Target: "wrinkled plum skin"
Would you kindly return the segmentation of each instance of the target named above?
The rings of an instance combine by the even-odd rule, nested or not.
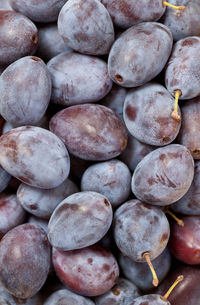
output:
[[[166,66],[165,77],[165,83],[168,90],[173,96],[175,90],[180,90],[182,94],[181,93],[180,99],[191,99],[196,97],[200,95],[200,37],[188,37],[184,39],[177,41],[174,45],[172,53]]]
[[[38,292],[43,285],[48,275],[50,264],[50,246],[48,242],[47,237],[44,231],[38,227],[32,224],[25,224],[18,226],[8,232],[3,238],[0,244],[0,280],[2,284],[10,293],[19,298],[29,298]]]
[[[135,262],[126,256],[125,256],[121,253],[119,257],[119,265],[124,276],[132,282],[140,289],[144,292],[147,292],[154,288],[155,288],[152,283],[152,274],[146,263],[141,263]],[[156,271],[159,281],[160,284],[164,278],[165,278],[169,271],[171,266],[171,256],[169,251],[167,247],[157,258],[152,261],[153,266]]]
[[[71,290],[81,295],[88,296],[95,296],[100,295],[106,292],[110,289],[116,284],[119,274],[119,270],[117,262],[111,252],[99,246],[95,245],[83,249],[71,251],[64,252],[60,252],[53,247],[53,262],[55,270],[60,280]]]
[[[137,198],[143,201],[154,205],[165,206],[175,202],[185,195],[191,185],[194,175],[194,162],[191,154],[185,146],[177,144],[171,144],[164,147],[158,148],[145,156],[135,169],[132,179],[132,190]]]
[[[179,226],[177,223],[173,223],[172,228],[171,226],[171,231],[169,243],[169,247],[173,255],[179,260],[186,263],[191,265],[200,264],[200,216],[186,216],[182,218],[182,219],[184,223],[184,227]]]
[[[67,0],[44,0],[46,1],[40,0],[36,0],[38,1],[32,0],[9,0],[9,2],[11,6],[14,10],[19,12],[24,15],[28,17],[32,20],[36,22],[42,22],[46,23],[56,21],[60,10]]]
[[[132,301],[136,298],[140,296],[141,294],[138,288],[132,283],[126,279],[124,278],[119,278],[116,285],[109,291],[106,293],[102,295],[95,298],[95,301],[96,305],[122,305],[120,304],[127,305],[131,305]]]
[[[145,258],[143,256],[144,252],[149,252],[152,260],[161,254],[164,250],[167,244],[169,237],[170,230],[168,221],[165,215],[162,210],[156,207],[148,205],[138,200],[130,200],[119,207],[116,211],[114,215],[113,232],[115,241],[118,247],[122,253],[137,262],[145,262]]]
[[[178,136],[178,142],[183,145],[187,147],[190,151],[194,159],[200,159],[200,144],[199,146],[200,138],[199,132],[200,126],[200,97],[198,97],[191,100],[185,101],[182,106],[181,109],[182,117],[182,121],[179,135]]]
[[[177,41],[186,37],[191,36],[199,36],[200,34],[200,25],[199,21],[200,11],[200,4],[199,0],[169,0],[168,2],[172,4],[177,5],[185,6],[187,10],[183,11],[180,11],[174,12],[174,10],[170,8],[167,8],[164,15],[163,16],[160,21],[161,22],[167,26],[171,31],[173,35],[174,41]]]
[[[0,39],[1,43],[0,50],[0,66],[4,67],[8,65],[18,59],[24,56],[28,55],[32,55],[35,51],[37,46],[38,40],[38,32],[36,26],[26,17],[16,12],[12,11],[6,11],[0,10]]]
[[[57,104],[60,104],[64,106],[68,106],[78,104],[93,102],[97,101],[104,97],[112,88],[112,81],[108,74],[107,64],[99,58],[75,53],[63,53],[53,58],[48,62],[47,66],[50,72],[52,80],[52,92],[51,101]]]
[[[7,186],[11,178],[11,177],[0,165],[0,192],[2,192]]]
[[[60,289],[51,294],[45,302],[44,305],[70,305],[95,305],[93,301],[88,298],[81,296],[70,291],[66,289]]]
[[[51,76],[43,61],[36,57],[27,56],[18,60],[13,63],[1,74],[0,81],[0,112],[4,119],[14,126],[29,125],[27,124],[33,125],[41,119],[45,113],[51,97]]]
[[[95,244],[98,241],[103,237],[111,226],[113,215],[111,206],[106,197],[96,192],[87,191],[85,192],[80,192],[73,194],[62,201],[53,212],[48,225],[48,237],[52,246],[65,251],[79,249]]]
[[[48,189],[41,189],[24,184],[20,185],[17,191],[17,197],[18,201],[23,207],[27,211],[35,216],[48,219],[51,215],[58,204],[67,197],[72,194],[78,192],[77,187],[71,180],[67,179],[61,184],[55,188],[47,190]]]
[[[128,93],[125,99],[123,113],[125,123],[127,128],[132,135],[140,141],[146,144],[158,146],[162,146],[171,143],[175,139],[178,134],[181,125],[181,121],[176,120],[171,117],[172,112],[174,107],[174,100],[167,90],[160,84],[151,82],[140,87],[136,89],[131,89]],[[180,115],[180,108],[178,111]]]
[[[51,24],[40,25],[38,32],[39,38],[38,45],[36,53],[38,57],[42,58],[45,62],[49,60],[55,56],[63,52],[71,52],[72,50],[68,47],[66,45],[61,37],[58,32],[57,25],[56,23],[49,23]]]
[[[50,130],[58,136],[66,145],[70,153],[78,157],[86,160],[97,161],[112,159],[120,154],[125,149],[127,142],[127,133],[123,123],[113,111],[105,106],[99,105],[83,104],[85,105],[77,105],[69,107],[55,114],[50,121]]]
[[[21,181],[29,185],[45,189],[57,187],[59,185],[68,177],[70,166],[70,162],[68,153],[62,141],[52,133],[42,128],[30,126],[22,126],[11,130],[0,137],[0,148],[1,152],[0,157],[0,162],[2,166],[7,172]]]
[[[111,16],[114,24],[119,27],[125,29],[130,27],[138,23],[143,22],[157,21],[164,14],[165,10],[165,6],[162,5],[162,1],[160,0],[140,0],[140,2],[128,0],[120,0],[116,1],[108,0],[100,0],[100,2],[104,4]]]
[[[123,87],[135,87],[140,86],[151,80],[161,72],[165,65],[170,55],[173,41],[171,32],[167,27],[162,24],[154,22],[145,22],[131,27],[120,35],[120,36],[113,44],[108,59],[108,68],[109,74],[112,80]]]
[[[127,199],[131,192],[131,175],[130,171],[126,165],[122,162],[118,160],[112,160],[96,164],[89,167],[84,173],[81,180],[81,191],[95,191],[100,193],[107,197],[113,207],[117,207],[119,205]]]
[[[195,164],[194,174],[194,178],[190,187],[187,193],[178,201],[171,205],[171,209],[176,212],[186,215],[200,215],[200,161],[196,161]]]
[[[160,295],[154,294],[148,294],[150,295],[146,295],[139,297],[132,302],[131,305],[171,305],[170,302],[163,300],[162,300]]]
[[[112,21],[110,16],[108,12],[103,5],[97,0],[68,0],[61,10],[58,19],[58,30],[63,39],[68,46],[74,50],[84,54],[97,55],[102,55],[108,53],[112,44],[114,40],[114,30]]]
[[[9,195],[1,193],[0,196],[0,238],[10,230],[18,225],[22,224],[24,222],[25,218],[25,212],[24,210],[17,201],[17,199],[16,195]]]
[[[139,141],[130,134],[128,134],[128,141],[126,149],[125,149],[119,157],[120,160],[124,162],[128,166],[130,170],[134,171],[139,162],[149,153],[153,151],[156,147],[145,144]]]

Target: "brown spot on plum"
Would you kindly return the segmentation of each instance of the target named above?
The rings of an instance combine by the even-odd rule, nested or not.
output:
[[[110,270],[110,266],[108,264],[104,264],[103,267],[104,272],[105,271],[109,271]]]
[[[31,57],[32,60],[38,62],[40,61],[40,59],[36,57]]]
[[[110,206],[110,205],[107,199],[105,197],[104,202],[106,206]]]
[[[30,207],[30,209],[35,210],[37,210],[38,207],[37,204],[32,204],[28,207]]]
[[[161,154],[159,158],[159,159],[163,161],[166,157],[166,155],[165,154]]]
[[[137,113],[138,112],[137,108],[133,107],[130,105],[127,106],[125,112],[126,110],[126,114],[129,119],[129,120],[134,121],[136,119]]]
[[[89,41],[88,36],[88,35],[82,32],[77,32],[79,33],[74,34],[75,41],[76,40],[79,42],[84,41],[85,42]]]
[[[170,81],[170,86],[173,87],[177,86],[179,82],[178,81],[178,80],[174,78],[175,79],[172,79],[171,83]]]
[[[116,288],[117,289],[113,289],[112,292],[113,294],[117,296],[120,295],[120,290]]]
[[[37,44],[38,40],[38,35],[36,34],[35,33],[32,37],[32,42],[35,44]]]
[[[163,143],[166,143],[170,141],[170,138],[168,137],[164,137],[162,140]]]
[[[199,41],[197,39],[193,38],[188,38],[184,40],[181,44],[183,47],[188,46],[192,46],[197,43],[199,43]]]
[[[117,74],[115,76],[115,80],[120,83],[124,82],[123,81],[123,77],[121,75]]]
[[[154,184],[156,182],[154,178],[153,179],[152,177],[148,179],[148,183],[150,186]]]
[[[164,233],[160,239],[160,243],[162,244],[166,242],[168,238],[168,233]]]
[[[199,159],[200,157],[200,150],[198,149],[193,150],[191,151],[193,156],[195,159]]]
[[[88,258],[88,263],[91,264],[92,264],[93,260],[92,258]]]

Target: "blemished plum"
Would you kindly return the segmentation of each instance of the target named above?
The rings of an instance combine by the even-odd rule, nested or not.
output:
[[[132,177],[132,191],[138,199],[151,204],[161,206],[165,206],[174,203],[186,194],[193,180],[194,174],[194,161],[190,152],[185,146],[177,144],[170,144],[170,145],[156,149],[144,157],[137,166]]]
[[[29,298],[36,294],[42,287],[47,277],[50,266],[50,246],[44,230],[32,224],[25,224],[18,226],[8,232],[2,239],[0,245],[0,282],[7,290],[10,293],[16,297],[24,299]]]
[[[60,54],[53,58],[48,62],[47,66],[50,72],[52,80],[52,92],[51,101],[57,104],[60,104],[64,106],[68,106],[78,104],[93,102],[97,101],[104,97],[112,88],[112,81],[108,75],[108,71],[107,64],[103,60],[99,58],[81,54],[75,53],[65,53]]]
[[[0,112],[4,119],[15,126],[29,125],[33,125],[41,119],[45,113],[49,103],[51,95],[51,76],[45,64],[39,57],[28,56],[20,59],[8,66],[0,76]]]
[[[149,153],[153,151],[157,147],[143,143],[139,141],[129,133],[128,136],[128,140],[126,149],[125,149],[119,157],[119,159],[125,163],[129,168],[130,170],[134,171],[139,162]]]
[[[120,0],[116,1],[108,0],[100,0],[104,5],[107,9],[111,16],[114,24],[119,27],[125,29],[130,27],[138,23],[144,22],[157,21],[163,15],[165,11],[165,7],[162,0],[140,0],[139,2],[136,0]]]
[[[200,143],[199,145],[200,139],[199,131],[200,127],[200,96],[193,99],[184,102],[181,108],[182,118],[182,120],[180,132],[178,138],[178,142],[183,145],[187,147],[190,151],[194,159],[200,159]]]
[[[49,24],[44,24],[39,26],[38,31],[39,38],[38,45],[36,53],[38,57],[42,58],[45,62],[57,55],[64,52],[71,52],[72,50],[68,47],[66,45],[61,37],[58,32],[57,25],[56,23],[47,23]]]
[[[53,262],[55,270],[58,276],[62,283],[68,287],[72,291],[84,296],[97,296],[107,292],[115,285],[118,279],[119,273],[119,268],[117,262],[115,258],[110,251],[96,245],[82,249],[71,251],[61,252],[53,248]]]
[[[46,1],[40,0],[36,0],[38,1],[32,0],[9,0],[10,6],[15,10],[28,17],[32,20],[36,22],[46,23],[56,21],[60,10],[67,0],[44,0]]]
[[[179,226],[175,221],[171,227],[171,231],[169,243],[169,247],[173,255],[179,260],[187,264],[192,265],[200,264],[200,216],[186,216],[181,218],[184,223],[184,226]]]
[[[11,178],[11,177],[0,165],[0,192],[4,191],[6,187],[7,187],[9,182]]]
[[[81,181],[81,191],[94,191],[102,194],[107,197],[113,207],[117,207],[119,205],[127,199],[131,192],[131,174],[129,169],[126,164],[118,160],[111,160],[103,162],[92,165],[83,173]]]
[[[63,142],[54,134],[40,127],[28,126],[21,126],[13,129],[0,137],[0,164],[7,172],[21,181],[29,185],[47,189],[56,187],[62,183],[68,176],[70,168],[70,162],[68,152]]]
[[[21,224],[25,221],[25,218],[26,214],[24,210],[17,201],[17,199],[16,195],[12,195],[4,193],[1,193],[0,196],[0,238],[2,238],[8,231]]]
[[[187,37],[178,41],[174,45],[173,50],[166,66],[165,75],[165,83],[168,90],[173,95],[180,90],[180,94],[179,99],[191,99],[196,97],[200,95],[200,37],[193,36],[191,37]]]
[[[74,50],[84,54],[97,55],[103,55],[108,53],[112,44],[114,40],[114,29],[112,21],[110,16],[106,8],[97,0],[68,0],[61,10],[58,19],[58,30],[63,39],[67,45]]]
[[[80,158],[93,161],[102,161],[111,159],[119,155],[126,148],[127,140],[127,133],[123,122],[112,110],[104,106],[96,104],[86,104],[82,105],[77,105],[69,107],[55,114],[50,121],[50,130],[58,136],[65,144],[70,153]]]
[[[123,254],[127,256],[131,259],[137,262],[145,262],[144,254],[148,252],[152,260],[159,256],[164,250],[167,244],[169,238],[170,230],[169,224],[167,219],[165,215],[160,208],[153,206],[147,204],[138,200],[133,199],[128,201],[119,207],[114,214],[113,231],[115,241],[118,247]]]
[[[199,20],[200,10],[200,4],[199,0],[170,0],[168,1],[170,4],[177,5],[184,5],[186,9],[181,11],[179,11],[181,10],[175,11],[171,8],[167,8],[164,15],[163,16],[160,21],[161,22],[167,26],[171,31],[173,35],[174,41],[177,41],[184,38],[188,36],[199,36],[200,34],[200,24]]]
[[[96,192],[88,191],[75,193],[69,196],[60,203],[54,211],[49,221],[48,228],[48,238],[52,246],[65,251],[80,249],[94,244],[100,240],[106,233],[110,227],[112,222],[113,214],[111,205],[106,197]]]
[[[26,211],[38,217],[49,219],[54,210],[60,202],[70,195],[74,193],[78,192],[78,188],[70,179],[66,179],[63,183],[56,187],[52,189],[42,189],[23,184],[20,185],[17,191],[17,197],[18,201]]]
[[[170,143],[175,139],[178,134],[181,125],[181,121],[173,119],[171,115],[174,105],[174,100],[166,88],[159,84],[154,82],[150,82],[138,88],[129,90],[126,96],[124,103],[123,113],[124,121],[128,130],[132,135],[140,141],[146,144],[158,146],[162,146],[166,145]],[[178,111],[180,115],[180,108]]]
[[[120,35],[118,39],[113,44],[108,57],[108,69],[110,77],[114,82],[123,87],[136,87],[142,85],[156,77],[163,69],[171,53],[173,41],[172,35],[169,29],[162,24],[155,22],[144,22],[131,27]]]
[[[140,296],[141,294],[139,290],[136,285],[124,278],[119,278],[116,285],[109,291],[106,293],[95,298],[95,301],[96,305],[131,305],[133,300],[134,299]]]
[[[172,204],[170,208],[174,211],[185,215],[200,215],[200,161],[195,161],[194,178],[190,187],[188,191],[181,199],[176,202]]]
[[[119,259],[118,260],[120,268],[122,273],[126,278],[132,282],[140,289],[144,292],[147,292],[153,289],[154,287],[152,283],[152,276],[151,272],[146,263],[139,263],[132,260],[128,257],[120,253]],[[168,273],[171,267],[171,256],[170,252],[167,247],[157,258],[155,258],[152,262],[153,266],[156,271],[159,281],[160,284],[164,279]]]
[[[4,67],[10,64],[16,60],[24,56],[28,55],[32,55],[35,51],[37,46],[38,40],[38,32],[36,27],[33,22],[26,17],[19,13],[9,10],[11,11],[0,10],[0,39],[1,43],[0,48],[0,66]]]

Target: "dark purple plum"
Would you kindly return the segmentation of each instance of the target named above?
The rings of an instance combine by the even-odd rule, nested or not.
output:
[[[62,201],[54,211],[49,221],[48,228],[48,237],[52,246],[65,251],[80,249],[94,244],[100,240],[107,232],[111,225],[113,216],[111,204],[109,202],[106,197],[96,192],[88,191],[80,192],[73,194]]]
[[[4,191],[4,190],[8,185],[11,178],[11,177],[0,165],[0,192]]]
[[[86,54],[95,55],[99,55],[108,54],[111,46],[114,40],[114,30],[112,21],[110,16],[104,5],[97,0],[68,0],[61,10],[58,19],[58,30],[67,45],[74,50]]]
[[[119,205],[127,199],[131,192],[131,175],[130,171],[126,165],[122,162],[118,160],[111,160],[99,163],[90,166],[84,173],[81,180],[81,191],[94,191],[102,194],[107,197],[113,207],[117,207]]]
[[[24,210],[17,201],[17,199],[16,195],[9,195],[5,193],[1,193],[0,196],[0,238],[2,238],[8,231],[21,224],[24,222],[26,214]]]
[[[109,291],[106,293],[95,298],[95,304],[98,305],[131,305],[133,300],[134,299],[140,296],[141,294],[138,288],[131,282],[124,278],[119,278],[116,285]]]
[[[194,174],[194,162],[191,153],[185,146],[177,144],[170,144],[170,145],[156,149],[144,157],[137,166],[132,177],[132,191],[138,199],[151,204],[161,206],[165,206],[174,203],[186,194],[193,180]]]
[[[44,230],[32,224],[25,224],[18,226],[8,232],[1,241],[0,246],[0,280],[2,285],[13,295],[18,298],[26,299],[31,297],[37,293],[43,285],[48,275],[50,264],[50,247]]]
[[[28,55],[32,55],[35,51],[37,46],[38,40],[38,32],[36,26],[26,17],[16,12],[12,11],[8,11],[0,10],[0,39],[1,43],[0,48],[0,66],[4,67],[10,64],[16,60],[24,56]]]
[[[38,217],[49,219],[51,215],[59,203],[67,197],[72,194],[78,192],[78,188],[71,180],[67,179],[57,187],[52,189],[41,189],[24,184],[20,185],[17,192],[17,197],[18,201],[26,211]]]
[[[172,118],[171,114],[173,110],[174,104],[174,100],[165,87],[155,82],[151,82],[144,85],[138,88],[129,90],[127,94],[124,102],[123,115],[126,126],[130,133],[136,138],[140,141],[146,144],[158,146],[162,146],[171,143],[175,139],[178,134],[181,124],[181,120],[178,121]],[[180,108],[179,113],[180,115]]]
[[[14,10],[19,12],[28,17],[32,20],[36,22],[40,22],[45,23],[56,21],[60,10],[67,0],[44,0],[46,1],[40,0],[9,0],[10,5]]]
[[[42,118],[45,113],[49,103],[51,95],[51,76],[45,64],[39,57],[27,56],[16,61],[7,67],[1,75],[0,80],[0,112],[4,119],[15,126],[28,125],[28,124],[33,125],[37,123]]]
[[[50,72],[52,80],[52,92],[51,101],[57,104],[60,104],[64,106],[68,106],[78,104],[93,102],[97,101],[104,97],[111,89],[112,85],[112,81],[108,75],[108,71],[107,64],[103,60],[99,58],[81,54],[75,53],[65,53],[60,54],[53,58],[48,62],[47,66]]]
[[[0,164],[7,172],[21,181],[29,185],[47,189],[56,187],[62,183],[68,176],[70,168],[70,162],[68,152],[65,146],[61,140],[51,132],[39,127],[27,126],[15,128],[0,137]]]
[[[113,44],[108,57],[108,69],[110,77],[114,82],[123,87],[136,87],[142,85],[156,77],[163,69],[171,53],[173,41],[172,35],[169,29],[162,24],[154,22],[144,22],[131,27],[120,35],[118,39]]]
[[[99,246],[95,245],[83,249],[71,251],[63,252],[53,249],[53,262],[55,270],[59,278],[63,284],[67,286],[72,291],[84,296],[97,296],[107,292],[115,285],[118,279],[119,274],[119,270],[118,265],[116,260],[110,251],[103,248]]]
[[[77,105],[69,107],[55,114],[50,121],[50,130],[58,136],[66,145],[70,153],[80,158],[93,161],[101,161],[111,159],[117,156],[126,148],[127,140],[127,133],[124,125],[122,121],[112,110],[104,106],[96,104],[86,104],[82,105]]]

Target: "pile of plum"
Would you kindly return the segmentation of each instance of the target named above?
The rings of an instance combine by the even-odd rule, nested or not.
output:
[[[9,305],[200,305],[200,300],[200,178],[200,0],[192,0],[86,0],[0,0],[0,305]]]

